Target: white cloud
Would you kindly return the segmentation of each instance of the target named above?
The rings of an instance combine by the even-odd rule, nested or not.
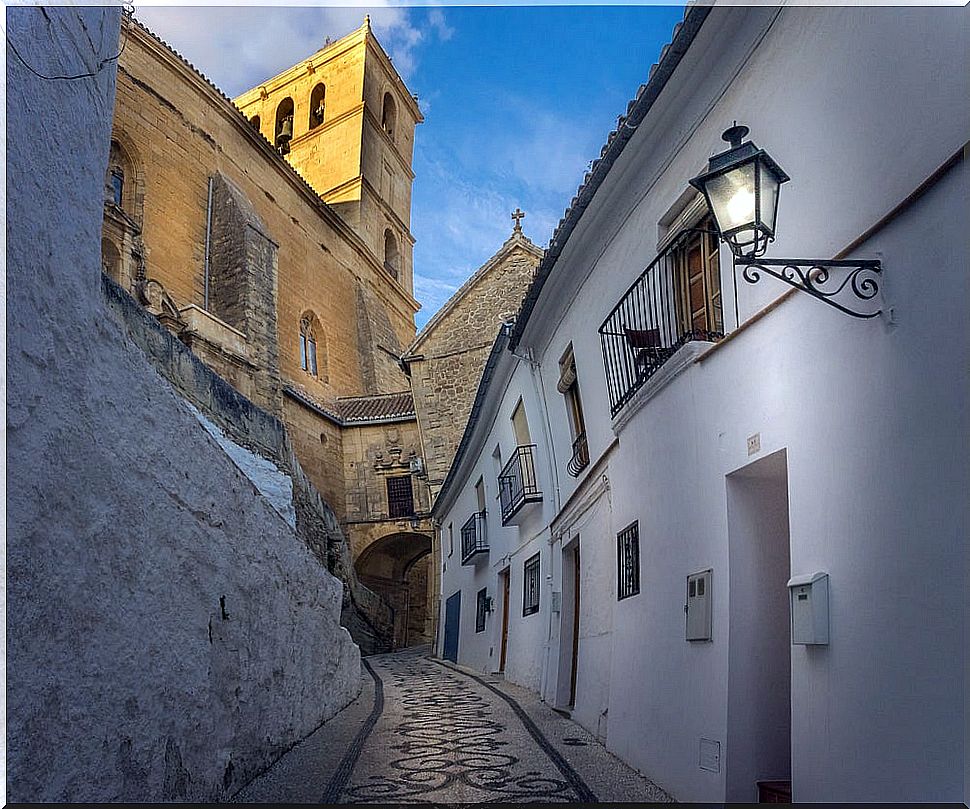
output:
[[[433,8],[428,15],[428,22],[441,41],[447,41],[453,36],[455,32],[453,28],[448,25],[443,11],[438,8]]]
[[[404,79],[412,75],[418,60],[420,46],[431,38],[451,33],[442,14],[420,27],[415,22],[416,14],[406,8],[378,4],[372,7],[312,7],[290,8],[268,7],[140,7],[135,16],[205,74],[228,95],[235,96],[283,70],[324,46],[326,39],[336,40],[361,26],[365,14],[370,14],[372,28]]]

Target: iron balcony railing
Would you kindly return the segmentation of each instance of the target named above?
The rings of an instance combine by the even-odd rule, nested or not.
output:
[[[648,379],[682,346],[691,341],[717,341],[723,337],[716,246],[700,248],[698,238],[712,239],[708,231],[689,229],[680,233],[649,265],[621,298],[599,329],[612,415],[616,415]]]
[[[567,465],[567,471],[571,476],[576,477],[588,466],[589,462],[588,442],[585,433],[580,433],[575,439],[572,446],[573,453],[571,458]]]
[[[542,494],[538,487],[534,459],[535,445],[517,446],[498,478],[503,525],[507,524],[526,503],[541,501]]]
[[[487,553],[489,549],[486,531],[486,512],[483,510],[472,515],[461,528],[461,537],[462,565],[468,564],[473,557],[480,553]]]

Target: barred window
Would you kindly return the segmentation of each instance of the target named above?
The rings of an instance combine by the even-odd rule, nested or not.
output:
[[[486,587],[477,592],[476,607],[476,633],[484,632],[486,625],[486,616],[488,600],[487,591]]]
[[[414,515],[413,496],[410,475],[390,477],[386,479],[388,503],[388,511],[390,518],[406,518]]]
[[[618,601],[637,594],[640,590],[640,574],[638,522],[634,522],[617,535],[618,595]]]
[[[523,599],[523,616],[527,616],[538,612],[539,608],[539,586],[540,564],[540,554],[537,554],[524,562]]]

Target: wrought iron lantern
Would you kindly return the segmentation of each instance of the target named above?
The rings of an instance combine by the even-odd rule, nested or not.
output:
[[[750,130],[746,126],[736,124],[723,133],[722,139],[730,143],[730,148],[710,158],[708,171],[689,182],[704,194],[715,220],[722,239],[726,241],[735,255],[742,258],[761,256],[774,236],[780,185],[791,179],[767,153],[750,141],[742,142]]]
[[[690,180],[690,184],[704,194],[720,237],[730,246],[736,265],[744,266],[743,279],[753,285],[765,273],[809,294],[851,316],[867,319],[878,316],[882,311],[859,311],[845,301],[850,295],[863,302],[871,301],[879,291],[878,282],[881,266],[878,260],[775,259],[760,258],[775,235],[780,186],[791,179],[767,153],[750,141],[743,142],[750,129],[736,123],[721,135],[730,145],[729,149],[710,158],[707,172]]]

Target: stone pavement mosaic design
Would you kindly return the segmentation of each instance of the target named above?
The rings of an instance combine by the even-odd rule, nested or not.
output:
[[[344,803],[484,802],[594,802],[596,797],[515,702],[477,678],[452,670],[414,652],[372,658],[368,665],[377,686],[375,708],[360,735],[328,787],[326,798]]]

